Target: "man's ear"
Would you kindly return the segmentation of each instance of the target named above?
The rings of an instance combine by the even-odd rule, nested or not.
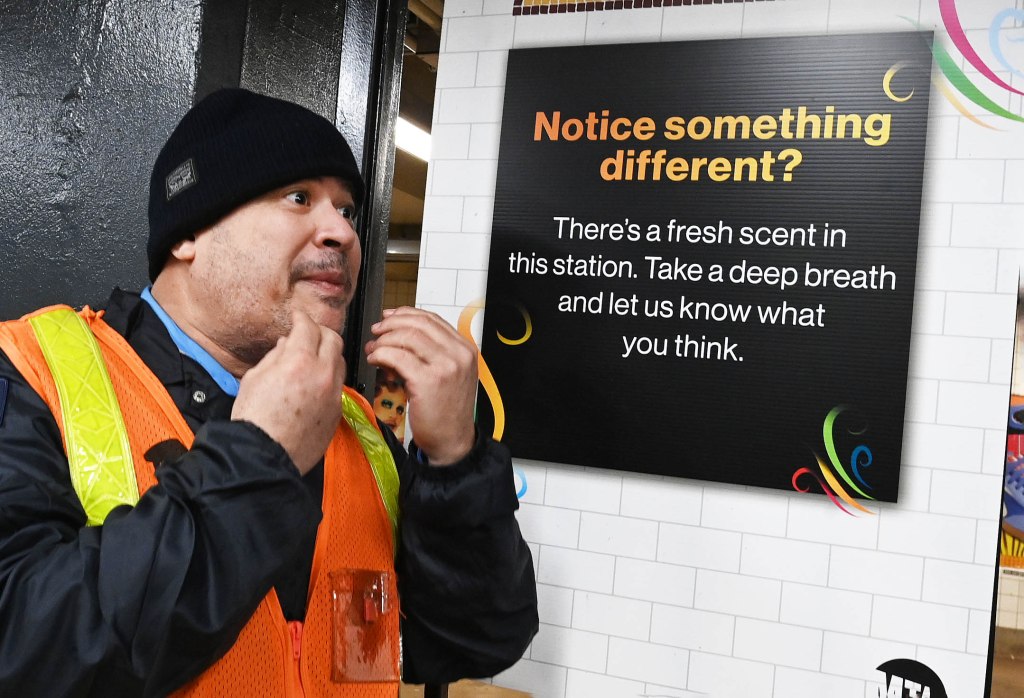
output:
[[[196,252],[196,241],[194,236],[189,237],[180,241],[173,246],[170,251],[170,256],[178,261],[189,262],[194,261]]]

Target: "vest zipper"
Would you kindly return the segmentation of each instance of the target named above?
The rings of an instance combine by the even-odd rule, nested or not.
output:
[[[301,667],[301,644],[303,629],[303,623],[300,621],[289,621],[288,626],[292,644],[292,650],[296,680],[300,696],[306,695],[302,684]]]

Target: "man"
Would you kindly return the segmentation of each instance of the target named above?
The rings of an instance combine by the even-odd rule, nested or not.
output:
[[[407,385],[414,442],[408,455],[386,428],[381,432],[366,401],[343,388],[342,332],[359,269],[361,247],[352,222],[364,190],[351,150],[331,123],[298,105],[235,89],[212,94],[186,114],[158,156],[151,179],[149,261],[153,285],[140,296],[115,289],[103,312],[46,311],[0,328],[0,695],[36,696],[279,695],[395,696],[400,609],[405,679],[416,683],[495,674],[519,658],[538,627],[532,561],[512,514],[517,507],[508,453],[476,431],[473,421],[476,350],[437,316],[410,307],[385,312],[365,348],[370,363],[397,373]],[[78,333],[96,341],[96,361],[71,352]],[[102,407],[105,389],[124,417],[88,421]],[[116,476],[116,443],[123,432],[131,462]],[[101,373],[93,364],[106,366],[108,388],[79,388]],[[396,468],[400,481],[400,524],[391,481]]]

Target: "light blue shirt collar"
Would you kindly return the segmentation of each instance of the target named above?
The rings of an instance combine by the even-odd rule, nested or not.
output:
[[[151,292],[151,288],[147,286],[141,293],[141,297],[154,311],[166,328],[180,353],[192,359],[201,365],[224,392],[233,397],[237,396],[239,387],[239,380],[230,373],[211,355],[188,335],[184,333],[154,298]]]

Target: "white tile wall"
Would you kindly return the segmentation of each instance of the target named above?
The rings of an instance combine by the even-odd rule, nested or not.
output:
[[[431,158],[436,159],[465,159],[469,156],[470,148],[470,138],[473,126],[469,124],[438,124],[431,130]]]
[[[688,688],[711,695],[732,698],[767,698],[773,695],[772,688],[775,668],[770,664],[696,652],[691,654]]]
[[[505,76],[508,52],[504,51],[484,51],[474,54],[467,54],[477,56],[476,84],[480,86],[499,86],[504,87]]]
[[[907,512],[928,512],[930,507],[931,487],[933,470],[927,468],[911,467],[901,468],[901,484],[899,502],[899,510]],[[882,505],[880,509],[892,509],[891,505]]]
[[[1012,296],[991,294],[972,294],[950,293],[947,297],[945,317],[946,332],[951,335],[955,335],[1009,339],[1013,336],[1014,326],[1015,300]]]
[[[949,651],[928,647],[922,647],[918,653],[916,659],[930,666],[941,666],[947,669],[942,679],[948,695],[969,696],[984,696],[988,688],[985,681],[985,677],[987,660],[985,656],[981,656]]]
[[[945,313],[945,293],[933,291],[918,290],[916,294],[913,324],[913,333],[918,334],[942,334],[944,325]]]
[[[529,693],[535,696],[564,696],[567,676],[567,667],[535,661],[528,659],[524,659],[495,677],[493,683]]]
[[[829,29],[833,31],[891,31],[895,22],[901,17],[917,18],[920,4],[919,0],[862,0],[856,3],[842,2],[829,3],[828,18]]]
[[[783,584],[780,621],[787,624],[840,632],[865,635],[869,633],[872,596],[866,593],[841,590],[824,586],[790,583]],[[843,609],[843,613],[836,613],[835,609]]]
[[[946,649],[965,650],[969,613],[967,609],[882,596],[876,596],[872,611],[872,636],[887,639]]]
[[[606,675],[580,671],[569,669],[565,694],[567,698],[591,698],[595,696],[609,696],[638,697],[643,695],[643,683],[625,680]]]
[[[734,647],[734,656],[768,662],[773,664],[811,670],[819,668],[822,648],[823,631],[780,623],[755,620],[747,618],[738,618],[736,624],[736,637]]]
[[[821,671],[830,674],[836,674],[853,678],[874,679],[880,678],[874,668],[889,659],[902,657],[913,658],[916,651],[913,644],[882,640],[872,637],[831,632],[826,632],[823,641]]]
[[[577,45],[584,44],[587,27],[587,13],[576,13],[553,16],[539,16],[521,17],[517,24],[514,48],[528,48],[555,45]]]
[[[528,540],[546,545],[552,545],[567,548],[576,548],[579,541],[580,521],[580,512],[576,510],[522,503],[518,517],[522,533]]]
[[[740,573],[744,575],[816,584],[825,584],[828,576],[829,550],[828,545],[774,537],[747,534],[742,537]]]
[[[989,381],[993,383],[1006,384],[1010,384],[1013,365],[1013,359],[1014,341],[1009,339],[994,339],[992,342],[992,351],[990,363],[991,367]]]
[[[494,201],[493,196],[484,196],[466,197],[464,201],[462,224],[462,231],[468,233],[489,234],[493,210]]]
[[[926,560],[922,600],[973,609],[986,610],[990,608],[992,596],[992,586],[995,576],[995,570],[991,564],[972,564],[958,563],[936,560]]]
[[[695,586],[696,570],[691,567],[623,558],[616,561],[613,593],[624,598],[634,598],[681,606],[692,606]]]
[[[1006,422],[1006,416],[1009,397],[1008,386],[983,383],[969,383],[949,381],[942,381],[939,386],[939,390],[936,421],[943,424],[992,428],[1002,425]]]
[[[914,335],[912,339],[912,352],[916,359],[911,366],[911,375],[916,377],[970,381],[986,381],[989,371],[990,340],[941,335]]]
[[[607,661],[608,636],[597,633],[546,625],[542,625],[532,644],[531,651],[532,659],[570,668],[575,668],[604,673]]]
[[[655,479],[639,477],[625,477],[622,484],[621,499],[621,515],[680,524],[699,524],[701,519],[701,511],[704,488],[692,482],[673,479]]]
[[[615,560],[613,556],[543,545],[536,568],[538,582],[571,587],[577,589],[611,593],[613,586]]]
[[[480,161],[464,160],[460,161],[444,160],[432,161],[432,180],[433,188],[431,193],[443,196],[458,194],[469,196],[493,196],[494,192],[496,171],[495,170],[496,161]]]
[[[419,302],[433,304],[443,304],[454,295],[454,291],[458,273],[452,269],[423,269],[418,273],[417,284],[423,284],[423,290],[418,293]]]
[[[658,539],[658,523],[653,521],[584,512],[581,519],[579,542],[579,549],[612,554],[620,557],[641,558],[651,560],[655,559]]]
[[[618,638],[611,638],[609,648],[608,673],[619,677],[685,689],[688,670],[689,652],[677,648]]]
[[[970,203],[955,207],[952,223],[951,242],[954,246],[983,246],[993,248],[1018,249],[1024,248],[1024,241],[1019,234],[1021,217],[1024,213],[1024,204],[992,204],[986,205]],[[975,290],[986,290],[981,287]]]
[[[623,479],[620,475],[566,468],[562,470],[553,469],[548,472],[545,505],[559,506],[600,513],[618,514]]]
[[[700,569],[708,569],[730,571],[738,571],[742,538],[739,533],[700,528],[695,526],[684,526],[665,523],[661,525],[661,531],[659,539],[658,560],[662,561],[688,565]]]
[[[981,202],[996,203],[1001,202],[1002,196],[1001,188],[992,188],[991,182],[1003,179],[1004,160],[960,160],[930,159],[928,165],[933,185],[929,193],[929,200],[958,203],[958,202],[975,203]]]
[[[975,521],[967,518],[935,515],[918,512],[906,512],[891,507],[880,512],[879,549],[908,555],[952,560],[969,561],[973,559]],[[927,531],[932,535],[921,535]]]
[[[790,503],[789,516],[786,534],[789,539],[812,541],[861,548],[875,548],[877,544],[878,516],[836,519],[834,506],[828,501],[816,498],[794,498]]]
[[[945,248],[922,247],[919,252],[919,260],[917,288],[929,290],[991,292],[995,290],[995,275],[998,255],[995,249]]]
[[[651,36],[660,35],[664,10],[660,8],[645,8],[645,11],[634,11],[622,13],[608,12],[600,12],[586,13],[587,22],[585,44],[627,43],[640,40],[649,41]]]
[[[1003,200],[1008,203],[1024,203],[1024,159],[1020,160],[1007,162],[1004,181]]]
[[[866,592],[873,594],[885,594],[908,598],[920,598],[920,593],[923,575],[923,559],[919,557],[868,550],[862,550],[833,546],[830,564],[829,587]]]
[[[552,586],[544,584],[537,584],[538,612],[541,623],[566,627],[570,627],[572,622],[573,604],[574,591],[569,588]]]
[[[436,268],[451,268],[460,264],[463,268],[480,270],[486,269],[489,249],[489,239],[484,236],[468,234],[434,233],[421,246],[421,263],[422,269]]]
[[[724,573],[702,569],[697,572],[694,604],[696,608],[747,617],[774,620],[778,618],[781,598],[781,581]]]
[[[1003,480],[1002,475],[982,475],[945,471],[936,471],[932,477],[932,482],[930,511],[942,514],[949,514],[977,519],[988,519],[998,517]]]
[[[827,696],[831,698],[864,698],[864,682],[839,676],[802,670],[786,667],[777,667],[776,672],[773,696],[785,696],[793,698],[816,698],[820,696]]]
[[[730,7],[715,7],[706,5],[686,7],[668,7],[664,9],[662,28],[662,37],[663,41],[732,38],[738,35],[742,28],[744,9],[743,4],[735,4]]]
[[[880,675],[874,667],[893,657],[913,657],[937,670],[951,695],[982,696],[990,623],[1024,628],[1024,576],[1008,577],[991,609],[1017,279],[1024,258],[1024,127],[983,115],[998,131],[971,124],[933,90],[904,448],[900,503],[871,506],[873,515],[846,516],[824,498],[535,462],[517,463],[529,483],[519,518],[537,565],[542,627],[526,658],[494,680],[542,698],[660,696],[876,698]],[[453,320],[464,305],[484,295],[507,50],[538,46],[908,30],[904,15],[930,26],[940,25],[937,0],[792,0],[513,17],[511,0],[449,0],[446,5],[435,109],[435,151],[429,168],[418,302]],[[956,7],[974,45],[986,57],[988,24],[1008,0],[959,0]],[[1020,111],[1022,100],[985,88],[995,100]],[[940,28],[938,38],[956,56]]]
[[[733,646],[735,623],[736,619],[731,615],[688,609],[655,605],[653,609],[651,632],[651,641],[676,647],[719,654],[730,654]]]
[[[1004,470],[1006,447],[1006,433],[1005,429],[987,429],[985,432],[985,438],[982,455],[982,472],[993,474],[1002,474]]]
[[[476,84],[476,73],[478,58],[476,53],[463,53],[443,52],[439,58],[435,84],[438,90],[457,87],[468,87]],[[434,128],[443,124],[435,122]]]
[[[650,623],[652,604],[648,602],[622,598],[616,596],[577,591],[575,595],[572,623],[574,628],[601,633],[605,635],[629,638],[639,640],[647,640],[650,634]]]
[[[980,472],[982,448],[985,433],[983,429],[954,427],[946,425],[918,425],[904,441],[904,464],[944,470],[955,470],[967,472]]]
[[[432,196],[425,199],[422,225],[423,231],[432,237],[434,233],[451,232],[460,232],[462,223],[462,214],[464,202],[464,196]]]
[[[742,489],[723,486],[719,488],[707,488],[704,495],[701,522],[702,526],[719,529],[763,533],[769,535],[784,535],[788,502],[788,497],[774,493]]]
[[[459,270],[455,299],[456,306],[462,308],[475,301],[483,299],[485,295],[487,272],[480,270]]]

